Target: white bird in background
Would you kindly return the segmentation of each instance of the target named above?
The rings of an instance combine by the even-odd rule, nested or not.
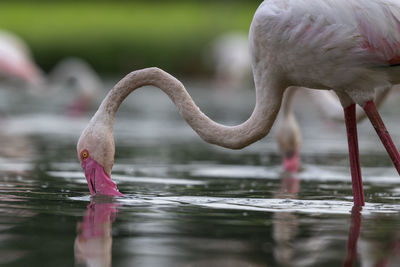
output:
[[[0,30],[0,77],[4,79],[19,80],[25,81],[28,85],[35,86],[41,84],[43,80],[43,74],[39,67],[35,63],[32,57],[31,52],[25,42],[15,35],[11,33]]]
[[[251,60],[248,51],[248,36],[242,33],[227,33],[220,36],[212,42],[211,47],[212,64],[214,69],[215,81],[218,89],[234,91],[241,89],[246,85],[246,81],[250,81],[251,77]]]
[[[70,57],[62,60],[55,66],[49,74],[47,83],[51,90],[56,92],[60,90],[64,89],[65,85],[70,85],[71,89],[75,89],[74,95],[76,95],[75,99],[67,107],[67,114],[74,116],[79,116],[87,112],[95,102],[98,93],[102,92],[103,84],[99,76],[87,62],[79,58]]]
[[[98,75],[86,61],[78,58],[66,58],[60,61],[52,70],[47,77],[37,65],[32,58],[30,50],[24,41],[12,33],[0,31],[0,76],[7,80],[23,80],[28,86],[29,92],[35,96],[41,98],[45,95],[49,97],[65,89],[66,85],[70,85],[68,89],[75,89],[74,95],[76,95],[75,99],[67,105],[66,114],[74,116],[78,116],[83,114],[90,109],[96,100],[96,96],[103,88],[102,82]]]
[[[207,142],[231,149],[239,149],[247,146],[268,134],[280,109],[283,94],[288,86],[294,86],[332,90],[338,95],[344,110],[348,138],[354,202],[356,206],[364,206],[364,198],[359,157],[356,122],[355,104],[361,105],[372,123],[399,173],[400,173],[400,155],[385,127],[374,103],[375,90],[379,88],[388,88],[400,81],[400,53],[400,2],[393,0],[266,0],[260,5],[255,14],[250,28],[249,39],[254,79],[256,90],[256,104],[252,114],[248,120],[238,126],[224,126],[213,121],[200,111],[180,82],[168,73],[156,68],[151,68],[132,72],[120,81],[108,94],[82,134],[77,145],[77,152],[86,176],[91,194],[121,195],[110,178],[114,159],[113,127],[117,110],[125,98],[134,90],[145,85],[154,85],[166,93],[174,103],[187,123]]]

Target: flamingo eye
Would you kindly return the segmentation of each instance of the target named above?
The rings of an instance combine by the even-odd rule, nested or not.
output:
[[[88,158],[89,154],[89,153],[86,149],[81,152],[81,157],[83,160]]]

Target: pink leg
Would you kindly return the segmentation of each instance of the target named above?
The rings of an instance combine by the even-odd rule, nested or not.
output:
[[[400,174],[400,155],[389,134],[378,112],[374,102],[373,101],[369,101],[363,106],[364,110],[380,138],[389,155],[399,174]]]
[[[347,133],[351,172],[352,181],[353,199],[355,206],[364,206],[365,204],[364,199],[364,195],[362,181],[360,162],[359,156],[358,143],[357,130],[356,113],[355,104],[351,104],[351,105],[345,108],[344,109],[345,118]]]

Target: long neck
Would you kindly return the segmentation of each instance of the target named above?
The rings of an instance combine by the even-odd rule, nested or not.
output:
[[[199,136],[207,142],[231,149],[240,149],[264,137],[269,131],[275,119],[280,107],[283,89],[275,90],[272,88],[262,88],[266,86],[263,78],[255,79],[256,87],[256,104],[252,114],[248,120],[241,124],[236,126],[225,126],[215,122],[201,112],[192,99],[181,82],[169,74],[158,68],[149,68],[132,72],[115,85],[103,101],[93,119],[94,121],[101,119],[107,124],[113,127],[114,122],[117,110],[123,101],[131,92],[140,87],[148,85],[152,85],[159,88],[166,93],[177,107],[181,115]]]
[[[289,87],[286,91],[282,106],[283,116],[286,117],[293,115],[292,106],[294,96],[298,89],[298,87]]]

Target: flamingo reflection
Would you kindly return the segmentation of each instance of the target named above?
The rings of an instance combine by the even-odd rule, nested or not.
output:
[[[75,240],[74,247],[75,259],[77,263],[86,265],[87,266],[99,266],[104,267],[111,266],[112,258],[112,237],[111,232],[112,228],[112,224],[116,217],[118,203],[97,203],[93,201],[88,205],[82,222],[78,223],[77,229],[78,234]]]
[[[351,212],[351,221],[348,238],[347,245],[347,254],[345,260],[343,264],[344,267],[350,267],[355,265],[357,258],[361,261],[363,266],[375,266],[379,267],[394,266],[398,266],[399,261],[400,257],[400,235],[398,234],[394,241],[393,241],[389,247],[382,248],[379,244],[371,240],[362,240],[360,246],[360,250],[361,257],[358,257],[357,245],[359,241],[362,223],[362,207],[354,206]],[[380,255],[376,258],[372,255]]]
[[[273,238],[276,243],[273,250],[275,259],[278,263],[284,266],[291,266],[293,262],[294,254],[294,248],[293,243],[297,234],[298,226],[298,218],[296,214],[288,212],[276,212],[273,216]],[[277,198],[290,199],[296,199],[300,188],[300,184],[299,180],[295,174],[286,171],[281,179],[281,186],[279,191],[276,196]]]
[[[349,267],[353,266],[357,258],[357,245],[360,234],[362,219],[361,215],[362,207],[357,206],[353,206],[351,213],[351,221],[348,238],[347,245],[347,254],[345,260],[343,264],[344,267]]]

